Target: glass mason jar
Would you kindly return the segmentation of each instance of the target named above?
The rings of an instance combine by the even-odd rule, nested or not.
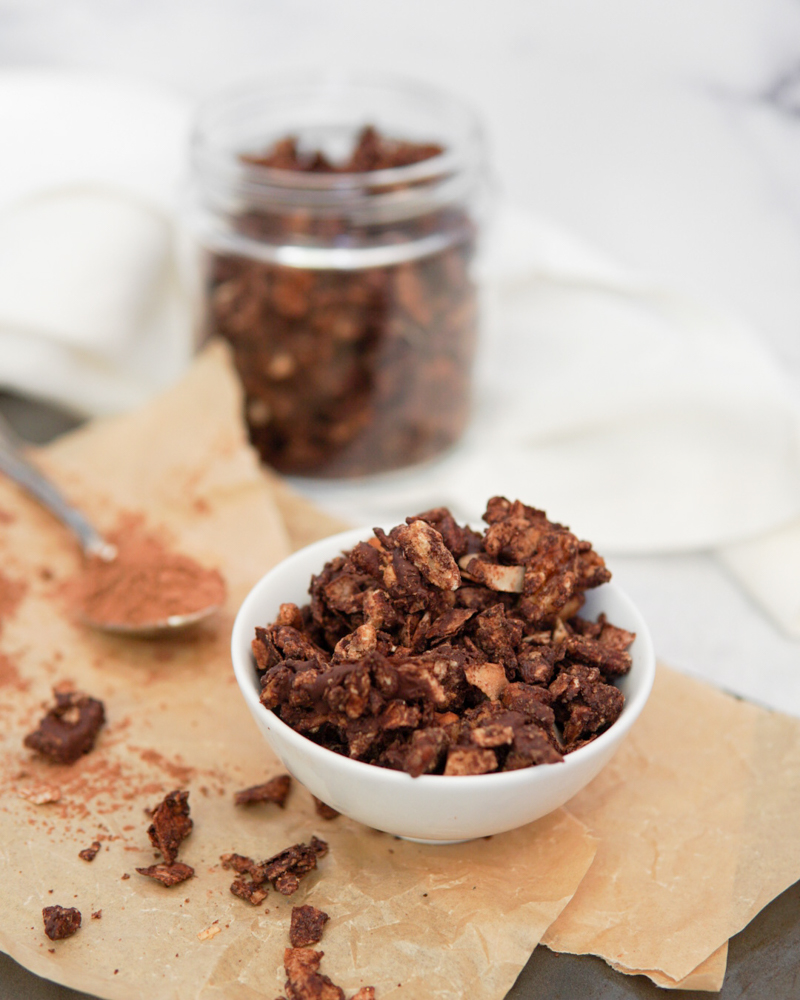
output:
[[[475,116],[457,100],[427,86],[395,81],[305,77],[279,80],[225,95],[208,104],[198,117],[192,144],[193,183],[190,227],[202,250],[203,330],[229,341],[244,389],[249,433],[264,461],[283,473],[319,476],[353,476],[399,468],[427,460],[455,443],[467,424],[478,309],[473,264],[486,187],[483,135]]]

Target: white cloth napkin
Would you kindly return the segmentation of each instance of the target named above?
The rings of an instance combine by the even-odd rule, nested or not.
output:
[[[718,556],[722,564],[766,614],[781,627],[787,635],[800,639],[800,521],[795,521],[785,527],[776,529],[756,538],[731,545],[719,551]]]
[[[9,71],[0,73],[0,130],[3,136],[3,155],[0,159],[0,386],[47,400],[86,416],[126,409],[141,402],[182,373],[191,355],[192,341],[189,306],[178,276],[174,214],[177,187],[185,169],[185,150],[192,108],[178,99],[126,82],[45,71]]]

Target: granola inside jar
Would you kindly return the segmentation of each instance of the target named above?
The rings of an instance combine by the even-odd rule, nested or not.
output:
[[[266,84],[218,98],[200,114],[193,139],[192,227],[202,249],[203,332],[221,335],[230,343],[244,389],[249,435],[265,462],[284,473],[318,476],[355,476],[400,468],[430,459],[456,442],[468,421],[477,311],[473,265],[485,186],[483,140],[474,115],[454,99],[430,88],[406,83],[307,78]]]

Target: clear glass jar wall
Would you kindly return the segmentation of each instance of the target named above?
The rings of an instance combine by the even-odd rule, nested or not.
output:
[[[266,462],[284,473],[352,477],[417,464],[445,450],[459,438],[468,420],[477,313],[473,265],[485,188],[484,147],[475,117],[457,101],[429,88],[404,83],[325,79],[269,83],[220,98],[201,113],[193,140],[192,227],[203,249],[205,330],[229,340],[245,391],[247,420],[252,440]]]

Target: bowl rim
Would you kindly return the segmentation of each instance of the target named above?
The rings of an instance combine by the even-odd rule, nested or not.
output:
[[[322,746],[295,730],[260,703],[257,672],[250,646],[253,636],[251,627],[247,622],[275,577],[324,553],[324,560],[312,573],[321,571],[323,565],[338,553],[372,536],[372,529],[362,527],[339,532],[299,549],[275,565],[251,588],[237,612],[231,634],[231,655],[234,673],[242,695],[254,716],[261,711],[269,714],[268,724],[283,740],[322,765],[342,768],[354,776],[369,777],[408,787],[410,781],[415,787],[444,789],[468,782],[476,788],[487,783],[496,788],[547,780],[555,767],[561,775],[589,766],[590,759],[601,757],[620,743],[640,715],[650,695],[655,678],[656,662],[652,639],[644,617],[626,592],[614,582],[608,582],[592,590],[599,593],[607,587],[639,623],[634,642],[641,643],[642,674],[637,690],[632,697],[626,697],[622,713],[612,726],[589,743],[565,755],[563,760],[552,764],[474,775],[421,775],[413,778],[409,773],[353,759]]]

